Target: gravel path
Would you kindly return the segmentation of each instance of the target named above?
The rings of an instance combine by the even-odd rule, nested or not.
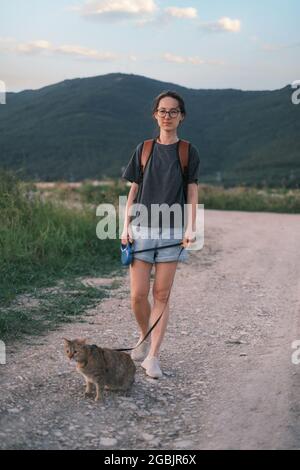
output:
[[[85,322],[66,325],[49,335],[30,339],[30,344],[20,343],[8,347],[7,366],[0,366],[1,395],[0,400],[0,449],[69,449],[74,448],[141,449],[269,449],[300,448],[300,365],[293,365],[291,360],[293,340],[300,340],[300,215],[230,212],[205,210],[205,241],[203,250],[191,254],[189,264],[179,264],[171,297],[171,316],[161,355],[161,364],[165,374],[161,381],[147,378],[142,368],[138,367],[136,383],[127,395],[120,393],[107,394],[104,404],[82,397],[84,389],[83,380],[64,356],[62,337],[84,336],[98,345],[115,348],[134,345],[137,338],[133,316],[130,307],[128,274],[122,279],[120,289],[111,291],[112,297],[101,302],[97,308],[89,311]]]

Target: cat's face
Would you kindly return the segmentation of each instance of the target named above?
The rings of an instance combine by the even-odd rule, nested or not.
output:
[[[63,338],[64,340],[64,346],[65,352],[69,359],[73,359],[77,362],[81,362],[85,360],[86,360],[86,356],[87,354],[85,346],[85,341],[87,340],[80,339],[70,340]]]

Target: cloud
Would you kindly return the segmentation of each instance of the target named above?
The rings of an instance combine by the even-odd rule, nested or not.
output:
[[[249,36],[250,41],[256,43],[262,51],[263,50],[269,52],[276,52],[292,48],[295,48],[300,46],[300,42],[293,43],[287,44],[283,44],[267,43],[262,41],[259,37],[255,36],[251,36],[250,38]]]
[[[277,44],[262,43],[260,46],[261,48],[262,49],[266,51],[278,51],[284,48],[285,48],[285,46]]]
[[[197,56],[182,56],[176,55],[169,53],[165,53],[162,57],[165,61],[180,64],[204,65],[225,65],[224,61],[208,59],[202,59]]]
[[[261,44],[261,48],[266,51],[273,52],[275,52],[291,48],[299,47],[300,46],[300,42],[296,43],[288,44],[277,44],[263,43]]]
[[[14,38],[0,38],[0,50],[7,52],[21,54],[33,54],[51,51],[52,47],[49,41],[43,40],[30,41],[26,43],[21,43],[23,42],[18,43]]]
[[[240,32],[241,28],[241,21],[238,19],[232,19],[228,17],[223,17],[221,18],[215,22],[199,23],[199,27],[204,30],[210,32],[233,32],[235,33]]]
[[[100,61],[113,61],[121,58],[120,56],[111,52],[101,52],[97,50],[77,45],[64,45],[54,46],[49,41],[43,40],[39,40],[22,43],[18,43],[14,38],[0,38],[0,50],[6,52],[24,55],[38,55],[36,54],[45,55],[65,55],[81,59]],[[128,59],[134,61],[138,59],[134,56],[129,54]]]
[[[86,0],[82,6],[72,6],[67,9],[74,11],[78,11],[82,17],[94,20],[103,20],[118,21],[126,19],[131,19],[146,20],[154,14],[158,9],[158,8],[154,0]]]
[[[197,10],[194,8],[190,7],[184,8],[172,7],[168,7],[164,10],[167,15],[168,15],[172,17],[180,18],[191,19],[197,18]]]
[[[138,26],[142,26],[149,25],[162,27],[175,19],[187,19],[189,20],[197,18],[197,12],[196,8],[190,7],[181,8],[172,6],[161,9],[158,5],[155,0],[86,0],[84,4],[80,6],[69,6],[66,10],[78,12],[85,19],[96,21],[115,21],[132,20]]]
[[[162,9],[156,0],[85,0],[84,4],[70,6],[65,9],[76,12],[83,18],[94,21],[103,21],[116,22],[129,20],[139,27],[151,26],[157,28],[162,28],[169,25],[174,20],[198,20],[198,14],[197,9],[193,7],[185,7],[169,6]],[[233,19],[225,16],[214,22],[195,22],[198,27],[204,31],[211,32],[231,32],[236,33],[241,31],[241,21],[238,19]]]
[[[73,56],[80,58],[84,58],[99,61],[111,61],[115,60],[119,58],[116,54],[109,52],[100,52],[94,49],[90,49],[85,47],[73,45],[63,45],[52,49],[54,53],[56,53]]]

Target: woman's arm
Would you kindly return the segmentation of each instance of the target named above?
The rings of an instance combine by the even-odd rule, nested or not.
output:
[[[187,215],[187,221],[186,228],[184,236],[184,240],[183,242],[185,247],[192,241],[195,239],[196,225],[197,206],[198,202],[198,183],[189,183],[187,191],[187,202],[188,206]]]
[[[132,235],[130,231],[130,218],[129,211],[137,194],[139,186],[140,185],[132,181],[131,187],[129,192],[125,209],[124,225],[123,230],[121,237],[121,242],[122,244],[126,244],[128,240],[132,243]]]

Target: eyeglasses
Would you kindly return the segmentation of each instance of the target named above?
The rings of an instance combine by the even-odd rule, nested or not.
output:
[[[157,112],[159,117],[164,118],[166,115],[167,113],[170,117],[171,118],[176,118],[180,112],[180,110],[174,108],[169,111],[167,111],[164,109],[158,109]]]

